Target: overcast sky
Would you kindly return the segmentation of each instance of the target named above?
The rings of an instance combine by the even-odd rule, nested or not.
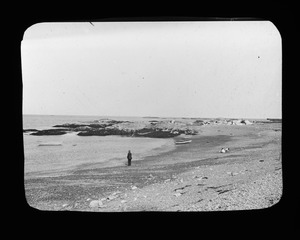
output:
[[[249,22],[245,21],[239,22],[232,21],[222,22],[119,22],[41,23],[33,25],[25,31],[21,47],[23,87],[23,114],[30,114],[124,116],[196,117],[281,118],[281,103],[282,69],[281,38],[279,32],[271,22],[265,21]]]

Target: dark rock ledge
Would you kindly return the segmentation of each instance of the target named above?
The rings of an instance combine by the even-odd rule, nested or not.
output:
[[[198,133],[194,130],[188,129],[186,127],[176,127],[172,126],[166,127],[161,127],[157,125],[153,125],[153,121],[140,123],[131,122],[127,121],[106,120],[104,121],[95,122],[85,124],[69,123],[58,125],[53,126],[54,129],[39,130],[33,129],[26,129],[22,132],[33,132],[29,135],[61,135],[65,134],[69,132],[78,132],[77,135],[80,136],[103,136],[114,135],[132,137],[139,137],[162,138],[170,138],[175,137],[181,134],[194,135]]]
[[[61,135],[65,134],[70,130],[68,129],[47,129],[45,130],[38,130],[30,134],[31,135],[36,135],[40,136],[45,135]]]

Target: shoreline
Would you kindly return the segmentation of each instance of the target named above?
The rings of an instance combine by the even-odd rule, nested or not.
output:
[[[233,126],[205,126],[199,136],[193,136],[193,144],[178,147],[174,150],[155,156],[151,156],[139,161],[132,161],[132,167],[123,166],[100,168],[95,165],[85,169],[79,169],[70,171],[65,175],[50,177],[35,177],[25,179],[26,198],[30,206],[43,210],[101,211],[196,211],[206,211],[214,208],[207,207],[211,195],[202,193],[202,200],[197,203],[187,204],[198,195],[199,190],[205,186],[209,189],[204,191],[210,192],[211,187],[222,185],[221,182],[229,182],[233,186],[253,186],[253,180],[277,173],[277,178],[281,178],[278,171],[282,161],[275,158],[281,150],[281,132],[273,130],[279,128],[276,124],[267,125]],[[230,147],[231,151],[228,155],[218,153],[219,147]],[[190,189],[183,194],[171,188],[180,187]],[[235,192],[233,190],[223,189],[222,197]],[[153,196],[161,196],[161,203],[157,202]],[[240,197],[235,197],[234,201]],[[227,173],[231,171],[232,175]],[[188,196],[188,200],[184,200]],[[198,178],[207,177],[203,179]]]

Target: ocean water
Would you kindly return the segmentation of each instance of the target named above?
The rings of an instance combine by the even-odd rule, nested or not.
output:
[[[102,167],[126,165],[127,160],[126,158],[128,150],[132,150],[133,160],[142,160],[146,157],[160,154],[161,153],[173,150],[175,147],[173,139],[137,138],[131,137],[109,136],[79,136],[75,133],[69,133],[64,135],[52,136],[35,136],[28,133],[23,133],[24,142],[25,170],[25,175],[29,174],[32,175],[38,174],[49,175],[55,174],[62,171],[69,170],[82,166],[88,166],[97,163],[97,166],[104,166]],[[98,120],[102,118],[107,118],[117,120],[139,121],[148,119],[137,117],[114,117],[92,116],[67,116],[45,115],[23,115],[23,129],[49,129],[58,124],[69,123],[75,123]],[[42,143],[61,143],[61,146],[38,146]]]

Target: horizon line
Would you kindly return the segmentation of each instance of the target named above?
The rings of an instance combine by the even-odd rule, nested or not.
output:
[[[187,117],[183,116],[179,117],[165,116],[130,116],[104,115],[96,115],[76,114],[46,114],[26,113],[22,113],[23,117],[25,115],[45,116],[72,116],[77,117],[75,116],[84,117],[120,117],[127,118],[125,117],[133,118],[131,117],[140,118],[153,118],[168,119],[172,119],[172,118],[176,119],[180,118],[181,119],[282,119],[282,117],[220,117],[222,116],[216,117]]]

